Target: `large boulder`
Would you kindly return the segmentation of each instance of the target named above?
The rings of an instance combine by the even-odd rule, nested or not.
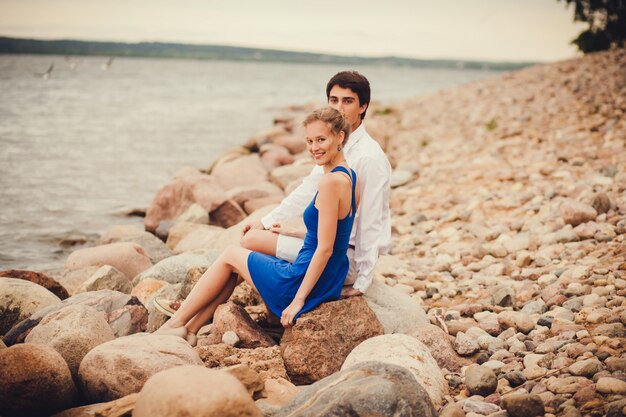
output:
[[[293,164],[281,166],[274,169],[270,172],[270,180],[284,190],[286,189],[288,185],[296,181],[299,181],[311,173],[313,166],[311,163],[298,163],[299,161]]]
[[[130,224],[126,225],[119,225],[114,227],[105,234],[100,240],[101,244],[106,244],[120,242],[129,242],[134,243],[142,247],[149,256],[152,263],[156,263],[172,255],[172,253],[162,240],[135,224]]]
[[[339,417],[362,416],[430,417],[436,417],[437,414],[426,391],[405,368],[393,364],[376,362],[366,362],[341,371],[313,384],[302,391],[277,412],[273,417],[302,417],[335,416]]]
[[[142,334],[137,334],[116,339],[100,345],[91,350],[84,358],[79,367],[79,376],[83,391],[88,399],[93,402],[110,401],[141,390],[145,382],[153,375],[163,370],[182,365],[203,364],[199,356],[189,344],[181,338],[173,336]]]
[[[406,294],[393,288],[388,286],[381,282],[374,279],[364,296],[369,306],[383,326],[385,334],[396,333],[404,333],[417,326],[431,324],[421,305],[415,300]]]
[[[418,326],[406,333],[416,338],[426,345],[439,366],[440,367],[456,373],[460,372],[462,367],[470,364],[470,361],[458,355],[453,346],[447,334],[440,327],[430,324]]]
[[[258,154],[249,154],[251,155],[241,156],[217,165],[212,169],[212,175],[216,178],[222,189],[229,190],[238,187],[245,186],[267,179],[267,172],[264,168]]]
[[[139,395],[133,413],[133,417],[185,417],[189,416],[204,417],[220,416],[227,417],[262,417],[261,413],[256,407],[246,389],[238,379],[226,372],[208,369],[202,366],[181,366],[165,370],[151,377],[144,385]]]
[[[274,138],[273,141],[274,144],[284,147],[290,151],[290,153],[295,155],[305,151],[306,149],[306,143],[303,139],[304,135],[293,135],[285,134]]]
[[[287,328],[281,340],[280,346],[287,370],[292,381],[297,384],[305,384],[317,381],[338,371],[348,354],[358,345],[365,340],[383,333],[383,327],[362,297],[354,297],[344,300],[324,303],[312,311],[301,315],[293,327]]]
[[[272,338],[267,334],[251,319],[249,315],[243,307],[232,302],[230,302],[219,306],[215,312],[211,332],[217,340],[221,340],[223,335],[228,331],[233,331],[238,337],[240,341],[238,346],[244,348],[270,347],[276,344]]]
[[[210,220],[211,224],[226,228],[233,226],[246,218],[247,214],[234,200],[227,200],[222,204],[210,213]]]
[[[137,297],[140,302],[147,308],[150,301],[161,288],[170,284],[165,281],[151,278],[146,278],[138,283],[131,291],[131,295]]]
[[[105,318],[105,314],[91,307],[83,305],[72,305],[46,315],[38,325],[34,327],[25,339],[26,343],[31,343],[49,346],[59,352],[68,365],[72,376],[76,379],[80,363],[85,355],[96,346],[114,339],[114,333]]]
[[[152,266],[152,262],[143,248],[136,244],[128,242],[119,242],[88,248],[80,249],[72,253],[67,259],[65,265],[65,269],[78,269],[90,266],[99,266],[110,265],[122,272],[130,279]]]
[[[131,281],[124,273],[109,265],[104,265],[97,270],[93,275],[84,282],[81,285],[76,291],[78,293],[89,291],[96,291],[104,289],[113,290],[129,294],[133,287]]]
[[[288,378],[280,350],[278,346],[268,347],[262,347],[254,349],[239,349],[222,343],[216,344],[204,345],[202,336],[199,340],[196,350],[206,367],[210,368],[221,367],[219,368],[241,365],[245,365],[258,372],[263,380],[278,378]]]
[[[0,277],[7,277],[25,280],[41,286],[47,289],[62,300],[69,297],[68,291],[58,282],[54,279],[43,273],[25,270],[6,270],[0,272]]]
[[[192,251],[197,252],[215,250],[221,252],[229,245],[239,245],[242,235],[243,229],[248,222],[259,220],[273,209],[276,205],[268,205],[256,211],[238,223],[226,229],[218,228],[214,226],[197,226],[192,230],[188,230],[188,224],[181,227],[180,234],[184,234],[183,238],[175,237],[172,243],[179,239],[174,248],[175,253]],[[172,247],[169,238],[168,239],[168,246]]]
[[[113,330],[116,337],[124,336],[146,330],[148,315],[147,309],[135,297],[112,290],[100,290],[100,291],[81,293],[43,309],[17,324],[4,336],[4,341],[9,345],[16,343],[23,342],[28,334],[46,315],[72,305],[83,305],[90,306],[105,313],[106,320]]]
[[[246,202],[256,199],[272,197],[284,198],[284,194],[281,188],[272,183],[267,181],[257,182],[228,190],[228,198],[233,200],[242,207],[244,206]]]
[[[266,170],[270,171],[275,168],[279,166],[287,165],[291,164],[295,161],[295,157],[284,147],[278,145],[270,144],[266,144],[261,147],[260,152],[261,160]]]
[[[0,335],[4,335],[16,324],[28,318],[38,311],[43,309],[49,306],[58,304],[62,301],[58,297],[48,290],[41,286],[25,280],[14,278],[0,278]]]
[[[201,224],[205,225],[209,223],[209,212],[199,205],[194,203],[182,214],[176,218],[175,222],[185,222],[190,223]]]
[[[167,233],[165,236],[166,240],[166,246],[173,251],[180,241],[189,234],[196,230],[208,229],[212,229],[216,231],[223,231],[221,227],[207,225],[188,222],[178,222],[174,223],[171,221],[165,221],[158,227],[162,229],[164,224],[172,224],[168,226]]]
[[[78,396],[68,366],[63,358],[57,351],[50,347],[32,344],[20,344],[0,351],[0,404],[2,404],[2,415],[7,417],[14,416],[48,416],[59,410],[70,407]]]
[[[202,174],[199,170],[186,168],[177,174],[171,181],[166,184],[157,192],[146,213],[144,224],[147,231],[154,232],[162,220],[173,220],[185,212],[192,204],[196,203],[202,207],[208,212],[212,211],[225,201],[225,194],[223,189],[220,185],[218,179],[210,175]]]
[[[442,404],[444,397],[448,391],[446,382],[437,363],[426,346],[417,339],[411,336],[400,334],[387,334],[367,339],[352,350],[342,365],[342,370],[349,368],[356,364],[371,361],[388,363],[404,367],[412,374],[420,385],[426,389],[435,408],[439,408]]]
[[[87,267],[70,270],[66,269],[62,269],[51,272],[52,277],[57,281],[68,291],[69,295],[74,295],[86,280],[87,281],[101,266],[89,266]]]
[[[168,245],[172,245],[174,253],[181,253],[194,251],[207,248],[212,248],[219,244],[226,232],[222,227],[211,225],[202,225],[201,227],[187,228],[184,223],[182,227],[177,224],[173,227],[168,239]]]
[[[244,210],[247,214],[251,214],[258,210],[262,209],[267,206],[279,204],[283,200],[283,196],[270,196],[266,197],[248,200],[243,206]]]
[[[134,279],[135,285],[148,278],[164,281],[173,284],[184,282],[190,270],[197,268],[204,267],[208,268],[215,260],[219,256],[219,252],[215,251],[206,251],[197,253],[185,253],[167,258],[143,272]]]

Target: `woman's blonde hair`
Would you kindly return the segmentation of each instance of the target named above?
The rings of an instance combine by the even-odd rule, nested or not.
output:
[[[335,135],[342,131],[344,132],[344,139],[342,145],[346,143],[350,134],[351,129],[350,125],[343,115],[338,111],[330,107],[316,109],[312,112],[304,119],[303,124],[304,127],[315,121],[321,121],[328,124],[332,133]]]

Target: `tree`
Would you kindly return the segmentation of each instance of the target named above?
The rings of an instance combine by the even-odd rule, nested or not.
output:
[[[574,20],[589,23],[589,28],[583,32],[575,39],[571,42],[577,45],[578,49],[585,53],[599,51],[608,49],[612,46],[622,47],[626,46],[626,0],[557,0],[560,1],[565,1],[568,5],[572,2],[575,6]]]

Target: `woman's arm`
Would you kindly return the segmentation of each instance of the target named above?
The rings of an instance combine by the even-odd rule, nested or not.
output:
[[[326,175],[320,180],[318,195],[316,201],[319,215],[318,220],[318,244],[302,282],[293,301],[283,312],[281,318],[281,324],[284,326],[292,325],[294,317],[302,308],[306,299],[321,275],[332,253],[336,235],[337,223],[339,215],[339,191],[341,188],[342,180],[339,176],[331,175]]]

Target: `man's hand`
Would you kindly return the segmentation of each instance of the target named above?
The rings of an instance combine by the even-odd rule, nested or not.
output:
[[[287,308],[283,310],[281,317],[281,325],[286,328],[293,325],[294,318],[297,313],[303,308],[304,304],[303,300],[294,299],[291,303]]]
[[[306,229],[300,229],[293,227],[286,227],[280,223],[274,223],[268,230],[274,233],[287,236],[296,237],[303,239],[306,233]]]
[[[352,287],[347,287],[349,288],[344,288],[341,293],[340,298],[343,299],[355,296],[362,296],[363,294],[361,291],[356,289]]]
[[[255,221],[253,221],[246,224],[243,229],[242,232],[242,236],[244,235],[249,231],[253,229],[263,230],[265,229],[263,223],[259,220]]]

